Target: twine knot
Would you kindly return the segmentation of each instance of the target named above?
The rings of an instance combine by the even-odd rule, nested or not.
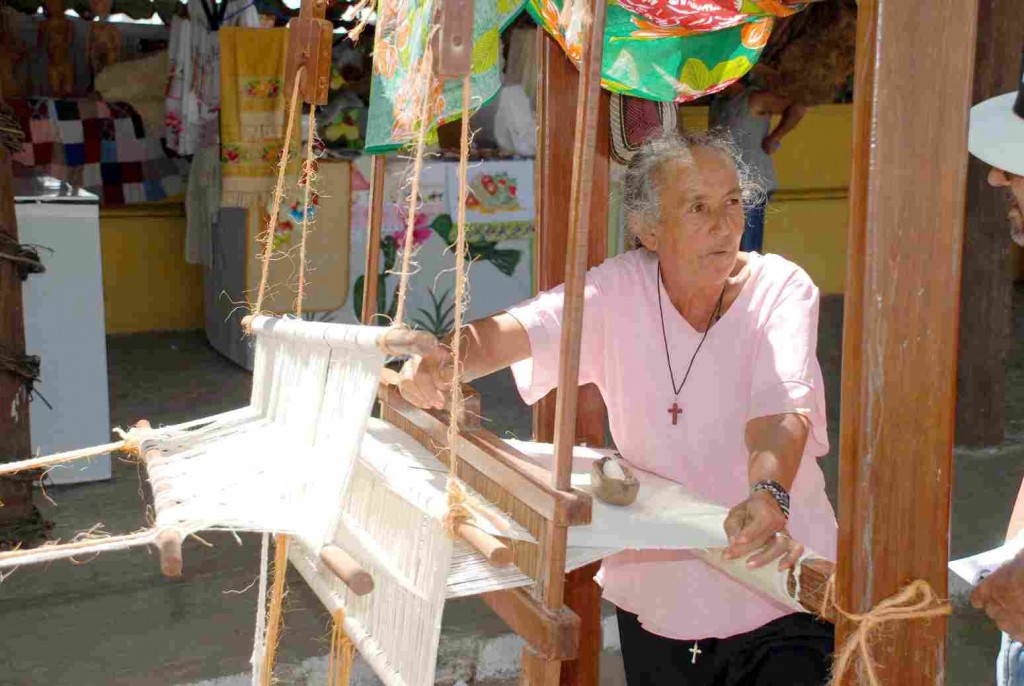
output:
[[[446,483],[447,511],[444,521],[444,527],[451,537],[457,537],[457,533],[460,526],[472,522],[475,518],[469,506],[467,495],[455,477],[449,476]]]
[[[122,441],[121,446],[117,449],[135,458],[140,458],[142,454],[141,441],[139,434],[140,428],[134,427],[127,432],[119,427],[115,427],[113,431]]]
[[[839,686],[858,659],[863,666],[870,686],[880,686],[875,665],[870,650],[870,642],[873,634],[884,624],[893,622],[926,619],[949,615],[952,609],[949,601],[938,597],[929,583],[921,579],[914,580],[895,594],[881,601],[866,613],[850,613],[839,607],[835,595],[835,574],[827,580],[819,613],[823,618],[830,607],[834,607],[838,615],[857,625],[843,645],[837,649],[830,686]]]

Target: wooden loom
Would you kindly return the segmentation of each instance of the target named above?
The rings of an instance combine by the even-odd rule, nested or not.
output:
[[[535,581],[533,588],[490,592],[481,597],[525,641],[520,682],[524,684],[597,683],[597,660],[600,647],[598,596],[592,591],[595,566],[581,568],[573,590],[591,625],[582,630],[579,616],[566,605],[566,555],[568,527],[591,523],[591,496],[570,487],[572,452],[579,432],[596,444],[603,443],[603,405],[594,388],[583,388],[584,425],[577,424],[579,352],[582,329],[583,287],[586,268],[604,258],[590,250],[589,224],[601,225],[607,210],[607,138],[599,148],[599,131],[608,132],[608,98],[600,89],[604,2],[589,3],[591,21],[584,23],[582,66],[578,76],[553,39],[538,29],[542,75],[538,90],[540,118],[537,176],[538,189],[569,182],[568,222],[559,222],[553,193],[539,193],[537,225],[542,240],[560,224],[567,226],[567,233],[541,245],[568,245],[565,261],[565,309],[557,399],[546,398],[540,410],[554,416],[551,434],[544,430],[544,419],[535,413],[535,435],[555,443],[555,459],[551,471],[541,468],[479,424],[479,401],[460,418],[461,434],[457,448],[459,477],[530,532],[539,542],[510,541],[513,563]],[[393,387],[380,387],[381,416],[445,460],[448,414],[411,407]],[[463,0],[449,0],[443,7],[435,46],[439,76],[458,77],[468,73],[473,16]],[[786,578],[787,591],[812,613],[821,610],[824,584],[833,571],[833,564],[817,559]],[[378,270],[386,158],[377,154],[373,156],[365,274]],[[362,303],[362,323],[371,324],[376,316],[377,281],[367,278]],[[559,174],[549,163],[554,157],[571,164],[571,174]],[[572,128],[574,144],[570,151],[558,141],[567,139],[566,128]],[[554,117],[572,107],[576,110],[575,127],[567,116]],[[558,264],[542,247],[538,260]],[[556,277],[540,287],[550,288],[562,281]],[[563,670],[563,663],[575,662],[576,669]]]
[[[955,344],[955,296],[958,280],[933,265],[948,265],[956,277],[962,213],[965,104],[970,78],[964,78],[971,44],[974,10],[969,3],[939,2],[943,9],[959,12],[953,22],[941,11],[923,14],[889,0],[864,1],[862,8],[858,85],[858,148],[851,233],[851,298],[847,311],[847,366],[844,370],[844,407],[854,417],[844,425],[842,528],[839,602],[851,612],[864,612],[910,579],[924,577],[937,587],[944,587],[949,495],[951,375],[934,374],[935,367],[951,369]],[[556,417],[557,465],[550,473],[537,468],[466,419],[458,449],[463,477],[496,501],[507,498],[516,519],[538,533],[539,545],[512,544],[514,559],[538,580],[536,593],[500,592],[487,600],[528,642],[523,679],[527,683],[557,683],[559,662],[579,653],[576,616],[564,607],[565,536],[568,526],[587,520],[588,497],[568,489],[567,454],[571,453],[577,392],[570,358],[564,364]],[[587,242],[587,150],[595,151],[599,50],[584,52],[574,154],[567,289],[578,302]],[[925,630],[898,624],[899,637],[875,657],[907,684],[942,683],[944,623],[929,622]],[[385,415],[426,445],[443,444],[443,416],[407,407],[389,388],[381,392]],[[906,177],[920,177],[919,159],[938,159],[925,180],[943,189],[937,202],[925,194],[885,192],[893,187],[906,189]],[[372,235],[379,237],[383,159],[374,159]],[[917,49],[937,61],[908,84],[904,70]],[[917,106],[935,94],[955,112],[945,118]],[[923,472],[936,475],[927,490],[904,488]],[[915,547],[913,556],[892,556],[881,552],[909,542]],[[372,316],[375,280],[369,280],[363,317]],[[883,40],[877,28],[883,22],[900,46]],[[578,343],[579,308],[567,318]],[[865,317],[866,303],[877,303],[879,317]],[[166,562],[175,563],[173,542],[166,546]],[[368,257],[376,267],[375,240],[370,240]],[[601,2],[594,7],[595,27],[600,27]],[[849,633],[853,621],[845,618],[839,631]],[[918,410],[918,398],[927,397],[932,404]],[[914,336],[916,349],[908,353],[905,344]],[[892,153],[907,148],[908,160]],[[551,168],[538,168],[538,174],[552,174]]]
[[[913,579],[923,579],[939,590],[946,589],[957,316],[966,157],[966,125],[977,14],[976,3],[942,0],[925,11],[891,0],[862,0],[859,4],[854,152],[848,267],[850,282],[844,330],[843,407],[839,557],[836,605],[854,613],[865,613]],[[497,463],[492,484],[499,489],[525,488],[524,499],[544,495],[545,502],[586,502],[568,488],[565,464],[576,436],[599,444],[604,436],[603,406],[594,389],[576,388],[584,270],[605,258],[604,231],[589,237],[589,224],[601,225],[606,214],[607,142],[597,135],[607,108],[600,89],[601,39],[605,4],[593,1],[582,31],[583,53],[578,78],[555,42],[538,29],[540,76],[538,87],[537,225],[539,289],[551,288],[561,281],[560,251],[565,247],[566,310],[557,405],[546,397],[535,417],[535,438],[556,441],[557,465],[551,474],[537,473],[502,451],[492,449],[485,461]],[[486,599],[525,640],[522,684],[596,684],[600,646],[599,597],[588,574],[582,574],[568,590],[559,564],[564,557],[565,523],[524,506],[520,516],[541,532],[536,593],[505,592]],[[945,619],[895,624],[898,639],[871,641],[877,670],[902,684],[940,684],[944,681]],[[376,155],[372,168],[367,274],[378,269],[385,159]],[[811,610],[822,608],[822,587],[832,568],[806,564],[801,600]],[[394,393],[382,395],[385,415],[414,434],[415,423]],[[561,627],[574,635],[577,618],[564,607],[566,596],[577,600],[575,609],[587,619],[580,636],[551,641]],[[858,622],[827,607],[829,618],[838,620],[837,638],[843,642],[856,632]],[[368,279],[362,314],[367,323],[374,315],[376,281]],[[844,683],[869,684],[872,679],[862,663]],[[927,489],[910,488],[925,473],[938,475]],[[494,446],[486,431],[475,430],[472,441]],[[913,556],[893,555],[910,537]],[[585,658],[560,672],[559,660]],[[575,90],[575,119],[565,117]],[[567,223],[559,201],[569,194]],[[428,427],[418,425],[420,440],[430,440]],[[924,101],[938,103],[934,109],[918,107]],[[923,176],[920,160],[931,161]],[[571,131],[572,151],[564,143]]]

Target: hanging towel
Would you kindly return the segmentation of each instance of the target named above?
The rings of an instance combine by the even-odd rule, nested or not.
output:
[[[283,142],[288,96],[284,93],[288,35],[288,29],[258,29],[225,27],[220,30],[221,128],[222,205],[248,208],[255,204],[263,204],[272,195],[276,178],[276,168]],[[289,174],[297,174],[302,154],[299,143],[301,126],[297,115],[289,164]]]
[[[186,263],[213,267],[212,252],[212,232],[219,213],[221,198],[221,177],[219,149],[216,145],[198,149],[193,159],[189,173],[186,197]]]

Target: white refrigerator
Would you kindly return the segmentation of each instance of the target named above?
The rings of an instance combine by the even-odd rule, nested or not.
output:
[[[38,397],[29,405],[33,455],[43,455],[111,442],[111,435],[100,242],[98,198],[83,191],[69,191],[58,183],[36,183],[32,188],[15,189],[16,213],[20,243],[38,246],[45,273],[31,275],[22,285],[27,354],[40,356],[41,372],[36,391],[52,406],[52,410]],[[50,471],[47,483],[62,484],[111,479],[110,454],[57,467]]]

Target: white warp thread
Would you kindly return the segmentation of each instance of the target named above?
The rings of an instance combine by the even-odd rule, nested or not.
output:
[[[267,648],[266,639],[267,597],[269,560],[269,547],[270,535],[264,532],[261,543],[260,572],[257,605],[257,611],[253,651],[251,656],[252,674],[252,686],[261,686],[264,682],[264,660]]]
[[[388,328],[256,318],[256,365],[249,407],[169,427],[129,432],[144,457],[154,499],[155,523],[151,529],[132,534],[0,554],[0,568],[153,544],[160,530],[175,529],[184,536],[205,529],[288,533],[319,547],[332,538],[340,499],[345,492],[374,400],[385,355],[376,343]],[[83,457],[93,450],[78,451]]]
[[[366,662],[386,686],[428,686],[433,683],[448,576],[452,561],[452,542],[436,513],[436,490],[414,474],[400,493],[389,486],[388,480],[361,461],[355,470],[335,539],[336,544],[351,555],[374,579],[374,591],[364,596],[356,596],[322,564],[314,550],[302,545],[291,548],[290,559],[332,614],[341,609],[345,614],[345,630]]]

